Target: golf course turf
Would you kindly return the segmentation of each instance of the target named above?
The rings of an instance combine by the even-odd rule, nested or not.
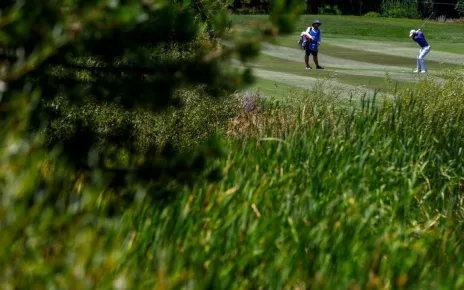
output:
[[[431,47],[431,51],[426,57],[426,62],[429,72],[426,76],[414,74],[419,46],[408,37],[409,30],[418,28],[423,22],[422,20],[394,19],[375,17],[305,15],[300,17],[296,25],[296,31],[289,35],[279,36],[274,43],[263,43],[260,57],[249,65],[255,69],[257,80],[253,88],[258,89],[265,95],[280,98],[286,94],[282,91],[276,91],[275,87],[291,87],[299,89],[310,89],[316,80],[323,78],[329,78],[346,88],[365,88],[369,91],[386,89],[391,85],[386,82],[387,76],[399,87],[424,77],[432,77],[441,78],[446,71],[463,69],[464,63],[464,28],[462,24],[427,22],[422,29]],[[326,70],[316,70],[311,56],[309,61],[314,70],[305,71],[304,58],[304,51],[298,48],[297,43],[300,32],[306,29],[315,19],[319,19],[323,23],[320,28],[322,32],[322,43],[319,49],[319,62]],[[233,20],[238,29],[243,29],[264,20],[267,16],[235,16]],[[283,77],[278,76],[280,71]]]

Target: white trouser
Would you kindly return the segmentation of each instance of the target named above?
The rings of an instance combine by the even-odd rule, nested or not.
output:
[[[427,70],[424,59],[426,55],[430,52],[430,46],[425,46],[427,47],[421,47],[417,57],[417,70],[420,71],[424,71],[426,72]]]

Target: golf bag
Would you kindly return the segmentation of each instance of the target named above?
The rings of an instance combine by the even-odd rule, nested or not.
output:
[[[305,38],[307,37],[301,36],[299,41],[298,44],[299,48],[303,50],[305,49],[307,45],[308,45],[309,39]]]
[[[309,36],[309,34],[305,31],[304,31],[300,34],[300,38],[298,44],[298,45],[300,49],[305,50],[307,46],[308,46],[310,41]]]

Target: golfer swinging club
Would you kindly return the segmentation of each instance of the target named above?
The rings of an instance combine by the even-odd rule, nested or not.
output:
[[[421,47],[417,57],[417,69],[413,72],[418,73],[426,73],[427,69],[425,63],[425,57],[430,51],[430,47],[425,38],[424,34],[422,33],[420,29],[416,30],[411,30],[409,35],[414,41],[418,43],[420,47]]]
[[[318,46],[320,45],[321,41],[321,32],[318,27],[322,24],[319,20],[315,20],[312,25],[313,26],[308,27],[306,31],[305,32],[303,37],[309,38],[309,42],[307,44],[305,51],[305,59],[306,69],[308,70],[312,69],[310,65],[309,64],[309,57],[312,53],[314,62],[316,65],[316,69],[324,69],[319,65],[318,60]]]

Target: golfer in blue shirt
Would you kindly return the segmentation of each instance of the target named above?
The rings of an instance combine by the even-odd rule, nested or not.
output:
[[[430,51],[430,47],[425,38],[424,34],[418,28],[417,32],[416,30],[411,30],[409,35],[414,41],[418,43],[420,47],[421,47],[417,57],[417,68],[414,72],[426,73],[427,69],[425,63],[425,57]]]

